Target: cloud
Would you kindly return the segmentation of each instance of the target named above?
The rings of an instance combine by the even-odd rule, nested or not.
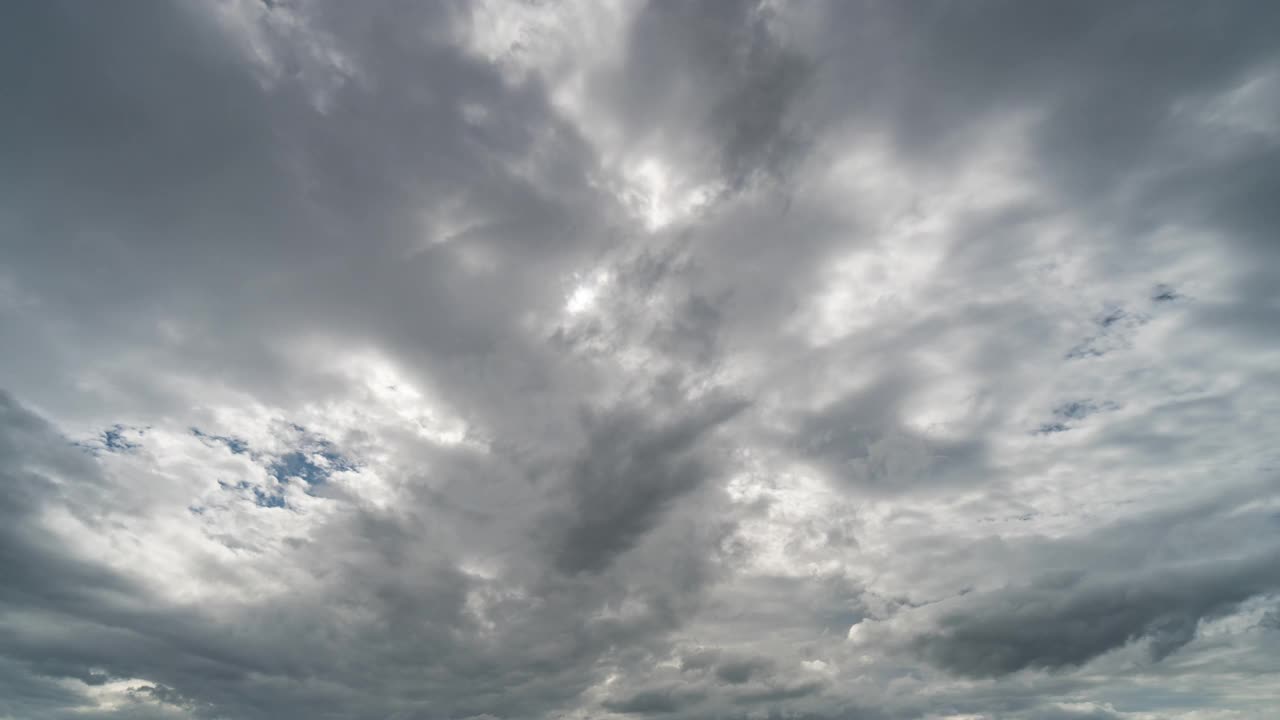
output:
[[[697,698],[686,696],[682,697],[671,690],[651,690],[641,692],[620,701],[607,701],[603,704],[608,711],[625,714],[656,715],[674,713],[690,701],[696,702]]]
[[[234,0],[159,6],[19,2],[0,31],[0,223],[0,666],[2,718],[585,718],[650,715],[677,718],[1269,718],[1274,704],[1277,498],[1276,194],[1280,61],[1274,5],[1246,1],[1172,11],[1161,3],[436,3]]]
[[[724,661],[717,665],[715,672],[717,678],[728,684],[739,685],[747,682],[756,674],[767,672],[772,665],[767,658],[750,658]]]
[[[1273,570],[1269,554],[1150,574],[1146,577],[1047,579],[1023,588],[1013,588],[962,601],[958,607],[942,613],[936,631],[927,631],[912,642],[923,657],[958,674],[976,676],[1000,675],[1027,668],[1056,668],[1080,664],[1134,640],[1147,640],[1152,658],[1159,661],[1191,641],[1201,619],[1227,612],[1251,597],[1276,590],[1280,577]]]
[[[658,522],[665,508],[682,495],[695,490],[715,471],[696,456],[695,449],[704,435],[743,409],[741,401],[712,399],[685,416],[668,421],[655,428],[644,427],[645,416],[620,410],[597,420],[588,418],[588,448],[572,463],[568,517],[549,520],[554,526],[564,529],[555,552],[555,566],[567,572],[600,571]]]

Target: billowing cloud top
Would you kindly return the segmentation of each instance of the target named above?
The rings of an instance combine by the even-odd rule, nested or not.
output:
[[[561,719],[660,718],[1263,720],[1280,707],[1280,41],[1280,4],[1272,2],[459,2],[40,2],[10,3],[0,31],[0,719]]]

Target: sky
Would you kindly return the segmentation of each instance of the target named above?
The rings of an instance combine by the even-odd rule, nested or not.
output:
[[[1280,705],[1280,138],[1280,5],[1274,2],[573,0],[40,2],[7,3],[0,28],[0,715],[2,720],[1269,720]]]

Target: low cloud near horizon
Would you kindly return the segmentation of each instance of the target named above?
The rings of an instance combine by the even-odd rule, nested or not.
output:
[[[1264,2],[757,2],[120,1],[11,3],[0,30],[0,720],[623,720],[1268,720],[1280,704],[1280,130],[1280,5]]]

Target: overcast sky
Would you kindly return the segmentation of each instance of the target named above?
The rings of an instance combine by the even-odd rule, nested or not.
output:
[[[1270,720],[1280,696],[1280,2],[768,2],[54,1],[7,2],[0,11],[0,712],[3,720],[624,720]]]

